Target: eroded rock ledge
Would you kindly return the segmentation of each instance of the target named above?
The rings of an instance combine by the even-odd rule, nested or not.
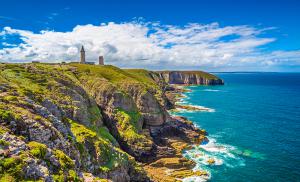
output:
[[[205,72],[199,71],[158,71],[159,76],[164,79],[167,83],[171,84],[175,84],[194,85],[222,85],[224,84],[223,80],[219,78],[214,75]]]
[[[129,181],[171,181],[193,175],[206,175],[205,172],[195,172],[191,170],[195,164],[182,157],[181,152],[190,145],[199,143],[206,139],[205,132],[194,127],[192,123],[181,117],[171,117],[166,110],[174,108],[174,104],[167,93],[180,91],[171,88],[160,73],[143,70],[124,70],[111,66],[98,66],[74,64],[0,64],[0,179],[7,181],[33,180],[54,181],[97,181],[110,180],[118,182]],[[214,83],[214,81],[205,81],[205,83]]]

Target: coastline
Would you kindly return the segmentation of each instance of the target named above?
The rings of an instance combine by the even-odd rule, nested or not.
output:
[[[179,137],[173,136],[167,138],[167,146],[171,147],[175,149],[175,154],[163,156],[155,162],[145,165],[144,168],[147,172],[150,178],[156,181],[191,181],[196,180],[200,178],[202,181],[206,181],[210,179],[210,174],[207,170],[196,169],[197,163],[191,159],[189,159],[184,155],[185,151],[191,150],[196,146],[198,146],[203,143],[209,143],[206,130],[200,128],[194,125],[193,122],[182,116],[171,114],[179,109],[193,112],[195,111],[204,112],[210,112],[210,108],[203,108],[199,106],[187,105],[182,104],[181,100],[186,97],[184,93],[192,91],[184,87],[186,86],[171,84],[172,89],[165,94],[173,104],[175,106],[168,111],[171,117],[181,122],[186,124],[191,127],[200,134],[195,140],[188,142]],[[216,162],[214,159],[208,159],[206,162],[212,165]],[[189,136],[191,140],[194,136]]]

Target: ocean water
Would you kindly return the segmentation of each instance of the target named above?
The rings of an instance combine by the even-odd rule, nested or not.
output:
[[[184,152],[185,156],[197,162],[195,170],[200,169],[208,171],[210,175],[207,179],[193,177],[184,180],[187,181],[203,181],[207,180],[217,182],[221,181],[240,182],[260,182],[279,181],[287,182],[300,181],[300,73],[219,73],[218,76],[225,80],[225,86],[195,86],[187,87],[193,91],[185,94],[187,96],[181,101],[184,103],[209,108],[207,111],[199,112],[193,112],[181,111],[175,114],[185,116],[194,123],[208,132],[209,143],[196,146],[192,149]],[[215,159],[215,165],[209,165],[207,159]]]

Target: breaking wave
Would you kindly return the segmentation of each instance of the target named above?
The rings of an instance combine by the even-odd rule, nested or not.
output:
[[[212,89],[205,89],[201,91],[212,92],[220,92],[222,90]]]

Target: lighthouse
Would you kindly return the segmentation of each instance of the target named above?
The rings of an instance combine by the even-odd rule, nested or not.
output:
[[[80,62],[81,64],[85,64],[85,51],[83,46],[82,45],[80,52]]]

